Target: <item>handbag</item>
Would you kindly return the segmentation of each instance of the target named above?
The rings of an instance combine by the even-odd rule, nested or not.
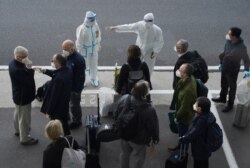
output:
[[[74,140],[72,137],[72,143],[71,145],[66,137],[63,138],[67,141],[68,145],[68,147],[65,147],[63,151],[62,159],[61,164],[62,168],[69,168],[73,167],[77,168],[81,168],[85,167],[86,159],[86,153],[79,149],[77,150],[73,149],[73,146]]]
[[[171,111],[173,112],[168,112],[169,121],[169,125],[170,129],[173,133],[178,134],[178,129],[177,125],[174,120],[175,120],[175,118],[176,112],[174,111],[175,112]]]
[[[97,133],[96,135],[98,140],[102,142],[109,142],[120,139],[120,137],[118,131],[114,128],[113,124],[103,124],[98,128]]]

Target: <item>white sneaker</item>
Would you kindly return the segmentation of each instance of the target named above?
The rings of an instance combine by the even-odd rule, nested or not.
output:
[[[99,80],[95,80],[94,83],[97,88],[99,85]]]

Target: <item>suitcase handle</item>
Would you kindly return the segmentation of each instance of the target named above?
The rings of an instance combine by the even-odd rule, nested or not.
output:
[[[90,146],[90,142],[89,131],[89,127],[86,127],[87,139],[86,137],[87,143],[87,154],[90,154],[91,153],[90,149],[91,150]]]
[[[99,93],[97,95],[97,119],[98,125],[101,125],[100,120],[100,109],[99,105],[100,107]]]
[[[180,146],[180,152],[179,156],[180,156],[179,160],[182,160],[180,159],[185,158],[186,154],[186,145],[187,145],[189,144],[185,144],[181,143]]]

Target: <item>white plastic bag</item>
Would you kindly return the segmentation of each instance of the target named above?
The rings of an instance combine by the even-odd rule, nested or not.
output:
[[[63,168],[70,168],[75,167],[80,168],[85,167],[86,159],[86,153],[79,149],[77,150],[73,149],[74,141],[73,137],[72,139],[72,143],[71,145],[66,137],[63,138],[67,141],[69,147],[68,148],[64,148],[62,157],[61,166]]]
[[[108,116],[108,113],[112,111],[112,107],[114,100],[114,96],[115,92],[110,88],[106,87],[102,87],[99,89],[99,93],[100,107],[99,105],[100,109],[100,116],[103,117]]]
[[[250,77],[245,77],[247,78],[243,78],[239,83],[237,87],[237,92],[236,97],[237,95],[238,104],[243,104],[247,103],[250,99]]]

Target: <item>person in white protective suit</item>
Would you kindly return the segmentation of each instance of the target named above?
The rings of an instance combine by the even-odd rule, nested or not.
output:
[[[89,76],[90,81],[92,86],[96,87],[100,84],[99,83],[97,72],[98,64],[98,52],[100,51],[101,45],[100,47],[101,37],[101,33],[97,22],[96,21],[96,15],[95,13],[91,11],[87,11],[86,14],[84,22],[79,26],[77,27],[76,32],[76,45],[77,51],[83,55],[85,59],[86,63],[86,76]]]
[[[154,17],[153,13],[147,13],[144,17],[143,21],[139,21],[135,23],[120,25],[116,26],[112,26],[105,28],[109,31],[124,32],[132,32],[137,34],[136,45],[140,47],[142,54],[142,60],[146,62],[148,66],[150,72],[150,76],[152,76],[152,74],[154,67],[157,54],[160,52],[164,44],[162,32],[161,28],[154,24]]]

